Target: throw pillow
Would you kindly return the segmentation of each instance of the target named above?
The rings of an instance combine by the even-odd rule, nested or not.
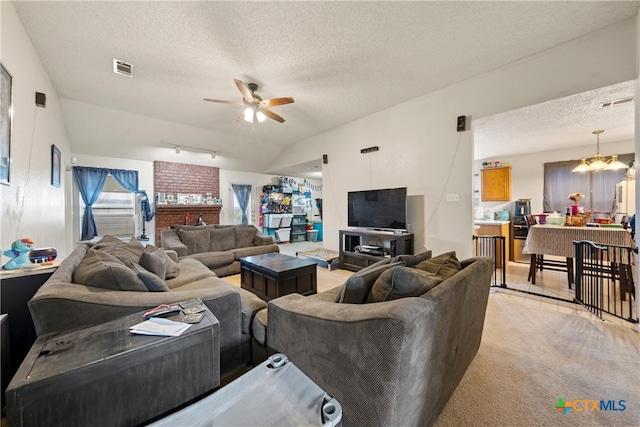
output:
[[[159,249],[153,252],[145,251],[140,258],[139,265],[158,276],[163,281],[166,277],[166,256],[163,249]]]
[[[113,290],[136,291],[147,291],[147,287],[138,277],[134,271],[113,255],[91,248],[75,270],[73,274],[73,282],[90,286]]]
[[[443,281],[441,277],[426,272],[418,269],[402,266],[398,266],[391,269],[385,270],[378,278],[375,282],[367,299],[367,303],[388,301],[408,297],[417,297],[425,293]]]
[[[170,290],[164,281],[154,273],[145,269],[145,268],[138,264],[134,264],[133,269],[136,273],[138,277],[144,284],[149,291],[154,292],[165,292]]]
[[[249,226],[237,226],[233,228],[235,237],[235,248],[241,248],[254,246],[254,240],[257,233],[257,229],[255,227],[247,225]]]
[[[451,251],[437,256],[428,260],[423,261],[416,265],[415,268],[437,275],[446,280],[454,275],[461,270],[461,266],[459,260],[457,259],[455,251]]]
[[[396,256],[391,262],[404,261],[407,267],[412,267],[418,264],[423,261],[430,259],[432,255],[432,251],[428,250],[419,254],[413,255],[405,254]]]
[[[337,300],[338,303],[342,303],[363,304],[368,296],[375,281],[382,272],[393,267],[400,265],[404,266],[404,262],[390,263],[390,260],[385,263],[379,262],[373,265],[359,271],[350,277],[345,283]]]
[[[203,229],[199,230],[180,230],[179,235],[180,239],[187,247],[188,256],[197,253],[208,252],[209,250],[210,238],[208,229]]]
[[[91,247],[95,248],[93,249],[100,249],[106,246],[112,245],[116,244],[117,245],[124,243],[120,239],[114,236],[108,235],[106,235],[103,237]]]
[[[165,257],[165,267],[166,265],[165,279],[167,280],[175,278],[178,276],[180,271],[178,262],[177,262],[162,249],[163,253]],[[145,247],[145,251],[153,253],[161,249],[153,245],[149,244]]]
[[[209,246],[208,251],[225,251],[230,250],[235,248],[235,235],[233,226],[228,228],[212,229],[209,231],[210,235],[210,242]]]

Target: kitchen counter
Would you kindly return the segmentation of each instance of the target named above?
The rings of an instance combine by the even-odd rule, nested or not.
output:
[[[474,223],[476,225],[499,225],[510,224],[510,221],[498,220],[475,220]]]

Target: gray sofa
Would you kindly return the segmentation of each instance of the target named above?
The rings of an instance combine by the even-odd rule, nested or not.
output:
[[[220,324],[221,376],[251,361],[251,323],[255,313],[266,307],[266,303],[251,293],[226,282],[219,278],[199,261],[185,257],[176,262],[177,257],[175,253],[151,246],[144,247],[133,238],[129,243],[124,243],[115,238],[106,237],[96,244],[82,243],[78,245],[28,303],[35,327],[38,336],[63,330],[96,324],[165,304],[200,298],[218,319]],[[157,267],[164,264],[164,269]]]
[[[214,272],[220,277],[241,273],[239,258],[275,252],[279,252],[279,248],[275,243],[273,237],[264,235],[251,225],[216,225],[197,226],[175,225],[170,229],[161,231],[161,246],[165,249],[175,251],[180,259],[187,257],[198,260]]]
[[[375,264],[353,275],[344,286],[308,297],[292,294],[269,301],[266,317],[264,310],[255,317],[254,326],[260,321],[266,325],[266,339],[270,351],[285,353],[290,360],[329,394],[340,402],[343,408],[343,425],[354,426],[429,426],[434,423],[474,357],[480,345],[492,271],[492,261],[488,258],[471,258],[458,263],[459,272],[448,274],[438,284],[436,268],[417,273],[411,270],[425,263],[439,263],[438,257],[428,260],[411,260],[410,256],[383,262],[387,265]],[[424,284],[414,285],[424,279]]]

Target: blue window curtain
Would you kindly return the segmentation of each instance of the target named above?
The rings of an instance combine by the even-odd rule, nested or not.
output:
[[[248,185],[232,184],[232,188],[240,207],[242,214],[242,224],[248,224],[247,209],[250,197],[252,186]]]
[[[72,171],[74,179],[79,189],[82,198],[85,204],[85,211],[83,217],[81,235],[81,240],[90,240],[97,236],[97,232],[92,209],[92,206],[99,196],[105,183],[108,173],[108,169],[84,167],[73,167]]]
[[[138,183],[138,171],[114,169],[109,169],[108,171],[117,182],[124,188],[129,191],[141,196],[141,211],[145,221],[149,221],[153,218],[154,214],[151,209],[151,207],[146,191],[142,190],[139,190]]]

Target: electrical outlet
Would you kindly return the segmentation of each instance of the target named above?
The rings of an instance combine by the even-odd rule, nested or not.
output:
[[[459,194],[457,193],[451,193],[447,194],[447,202],[459,202]]]

